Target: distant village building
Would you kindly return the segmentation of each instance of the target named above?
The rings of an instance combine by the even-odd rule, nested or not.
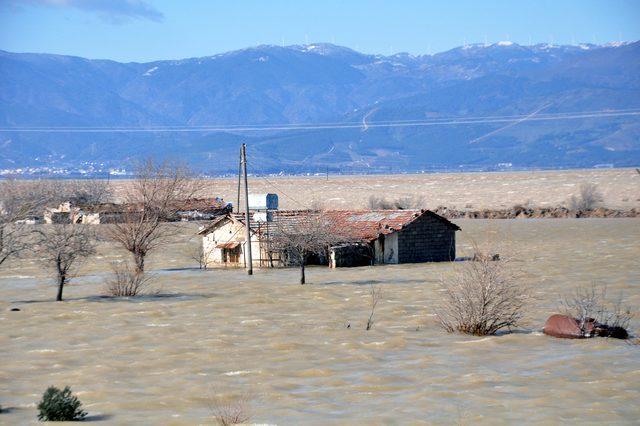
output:
[[[137,212],[141,211],[141,207],[127,204],[104,203],[81,205],[73,205],[69,202],[65,202],[56,207],[46,207],[43,217],[46,224],[89,224],[93,225],[104,224],[122,223],[135,217]],[[217,216],[231,212],[232,205],[217,197],[212,199],[190,199],[182,201],[174,207],[175,215],[166,219],[168,221],[210,220]]]
[[[224,201],[222,198],[216,197],[212,199],[192,199],[186,200],[179,206],[176,215],[176,220],[186,221],[201,220],[210,220],[218,216],[232,212],[232,204]]]
[[[251,241],[253,264],[259,267],[287,266],[287,256],[272,243],[280,230],[289,221],[295,221],[306,215],[321,215],[336,229],[336,235],[346,236],[345,242],[327,247],[327,256],[318,258],[318,263],[335,267],[406,263],[453,261],[455,257],[455,234],[460,228],[446,219],[428,210],[330,211],[319,212],[266,210],[253,212],[251,223]],[[201,230],[203,255],[208,266],[245,266],[246,232],[246,223],[243,215],[229,213],[218,217]]]
[[[29,216],[25,218],[18,220],[15,222],[16,224],[29,225],[34,225],[44,223],[44,221],[42,217],[36,216]]]
[[[124,223],[127,219],[125,214],[126,212],[126,205],[111,203],[100,203],[98,204],[82,206],[81,209],[81,223],[94,225],[105,224]]]
[[[43,217],[45,224],[60,224],[81,223],[81,210],[77,207],[72,206],[70,202],[63,202],[57,207],[46,207]]]
[[[124,219],[125,206],[111,203],[103,203],[88,205],[74,206],[69,202],[65,202],[56,207],[46,207],[44,213],[43,218],[45,224],[90,224],[95,225],[109,223],[121,223]]]

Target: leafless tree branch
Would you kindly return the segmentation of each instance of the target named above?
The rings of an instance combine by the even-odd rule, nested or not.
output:
[[[53,268],[56,273],[58,288],[56,301],[62,301],[63,287],[70,279],[74,277],[80,264],[90,256],[94,254],[97,242],[95,228],[90,225],[70,224],[56,224],[37,231],[39,236],[38,246],[38,250],[46,262]]]
[[[622,305],[623,298],[621,294],[617,299],[612,300],[607,297],[607,290],[606,286],[599,287],[594,282],[591,286],[577,288],[575,293],[570,296],[565,297],[561,303],[562,307],[566,314],[576,319],[584,333],[589,322],[594,320],[598,324],[610,328],[621,328],[626,330],[628,328],[632,315],[630,308]]]
[[[240,424],[244,424],[250,421],[252,416],[250,411],[249,396],[245,394],[236,397],[218,398],[214,398],[212,409],[214,419],[216,423],[221,426],[228,426]]]
[[[370,284],[371,309],[370,315],[367,322],[366,327],[366,331],[370,330],[373,326],[374,322],[374,316],[377,305],[380,300],[382,296],[382,286],[375,286],[374,284]]]
[[[29,245],[29,235],[34,229],[24,221],[31,217],[41,215],[44,207],[50,199],[51,193],[49,186],[45,181],[21,181],[13,179],[0,180],[0,265],[11,258],[20,255]]]
[[[173,237],[179,233],[179,228],[171,221],[175,219],[176,214],[181,208],[181,202],[194,197],[199,191],[201,182],[192,178],[191,174],[188,169],[168,163],[155,164],[151,159],[138,166],[136,177],[126,190],[123,196],[126,208],[124,220],[110,227],[109,234],[110,238],[132,254],[138,272],[144,272],[146,256],[154,250],[168,243]]]
[[[599,191],[597,185],[590,183],[584,183],[580,185],[578,198],[574,194],[569,200],[569,209],[585,211],[593,210],[597,205],[603,201],[603,196]]]
[[[306,280],[305,273],[305,267],[308,257],[314,255],[326,256],[328,247],[346,238],[340,236],[332,222],[320,212],[308,212],[292,217],[277,217],[275,223],[275,234],[272,239],[274,248],[280,251],[291,263],[300,267],[300,284],[305,284]]]
[[[420,195],[409,195],[400,197],[394,200],[389,200],[383,197],[373,195],[368,198],[368,208],[371,210],[395,210],[418,209],[425,208],[426,204],[425,197]]]
[[[443,283],[446,290],[445,299],[436,311],[437,318],[441,326],[449,332],[459,331],[465,333],[477,335],[491,335],[504,328],[511,328],[517,326],[523,318],[523,312],[529,300],[529,291],[527,287],[519,282],[518,278],[507,266],[507,261],[494,261],[485,256],[465,263],[450,281]]]
[[[111,278],[106,281],[106,292],[109,296],[120,297],[133,297],[143,293],[147,290],[151,283],[152,277],[147,274],[138,272],[127,264],[120,264],[114,263],[112,266],[113,273]]]

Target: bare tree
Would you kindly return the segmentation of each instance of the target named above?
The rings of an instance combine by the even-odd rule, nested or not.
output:
[[[607,333],[611,334],[622,329],[626,338],[626,330],[628,327],[632,316],[630,308],[622,305],[622,294],[616,300],[610,300],[607,296],[607,290],[606,286],[599,287],[594,283],[589,287],[581,287],[577,289],[573,295],[564,298],[561,304],[566,314],[577,320],[583,335],[586,335],[589,323],[595,322],[597,328],[604,329]]]
[[[228,426],[240,424],[244,424],[250,421],[252,416],[250,412],[250,397],[245,394],[236,397],[218,398],[214,398],[212,410],[215,423],[221,426]]]
[[[395,203],[386,199],[382,197],[379,197],[375,195],[371,195],[368,200],[368,208],[371,210],[391,210],[396,209]]]
[[[201,242],[199,245],[192,249],[190,257],[198,263],[199,269],[207,269],[212,256],[215,250],[215,246],[211,246],[206,249]]]
[[[152,277],[146,274],[137,272],[134,268],[132,268],[126,263],[123,265],[114,263],[112,266],[113,273],[111,278],[106,281],[106,293],[111,296],[118,297],[134,297],[146,291],[151,283]]]
[[[138,167],[136,175],[130,186],[126,189],[123,197],[126,205],[125,217],[122,222],[114,224],[109,230],[109,234],[112,239],[132,254],[136,267],[136,271],[140,273],[144,271],[145,259],[150,252],[168,243],[179,231],[179,227],[172,223],[181,207],[182,202],[195,196],[199,188],[199,183],[186,168],[170,164],[166,162],[158,165],[149,160]]]
[[[57,185],[56,193],[61,202],[68,201],[73,205],[88,206],[99,204],[111,200],[113,194],[111,185],[109,180],[103,179],[87,179],[83,180],[73,180],[60,182],[60,185]]]
[[[367,322],[366,327],[366,331],[370,330],[373,326],[374,322],[374,316],[376,307],[382,296],[382,286],[375,286],[374,284],[370,284],[371,309],[370,315]]]
[[[437,318],[441,326],[449,332],[459,331],[465,333],[477,335],[491,335],[504,328],[511,328],[516,326],[521,322],[524,310],[529,299],[529,289],[518,281],[517,277],[507,266],[505,261],[494,261],[486,255],[471,262],[466,262],[450,281],[444,283],[446,291],[445,298],[436,311]]]
[[[33,228],[25,222],[29,218],[40,214],[49,197],[45,186],[42,181],[20,181],[12,179],[0,180],[0,265],[11,258],[19,255],[25,248],[29,247],[29,235]]]
[[[590,183],[584,183],[580,185],[578,198],[574,194],[569,200],[569,208],[572,210],[577,210],[586,211],[593,210],[597,205],[603,201],[603,196],[599,191],[597,185]]]
[[[420,195],[411,195],[403,196],[391,201],[384,198],[373,195],[368,198],[368,208],[371,210],[395,210],[418,209],[424,208],[426,204],[425,197]]]
[[[61,302],[62,298],[64,285],[75,275],[79,266],[90,256],[94,254],[97,241],[95,228],[89,225],[71,224],[57,224],[38,231],[39,237],[38,246],[38,250],[47,263],[52,266],[56,273],[58,289],[56,300]]]
[[[312,212],[307,212],[299,215],[286,217],[278,216],[275,221],[276,227],[273,237],[273,245],[291,263],[300,267],[300,284],[305,284],[306,280],[305,273],[305,266],[309,257],[313,255],[320,256],[326,255],[330,245],[338,243],[341,239],[331,221],[325,216],[320,213]]]
[[[426,201],[424,196],[420,195],[411,195],[407,196],[403,196],[395,200],[395,204],[397,209],[420,209],[426,207]]]

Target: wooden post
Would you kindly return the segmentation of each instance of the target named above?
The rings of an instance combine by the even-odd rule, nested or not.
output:
[[[245,250],[247,266],[247,272],[249,276],[253,274],[252,254],[251,241],[250,218],[248,195],[247,164],[246,157],[246,144],[243,143],[241,149],[241,156],[242,170],[244,181],[245,209],[246,233]]]

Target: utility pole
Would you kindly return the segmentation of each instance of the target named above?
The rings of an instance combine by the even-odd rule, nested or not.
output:
[[[246,144],[243,143],[241,149],[241,157],[242,171],[244,180],[245,210],[246,231],[245,252],[245,257],[247,264],[247,271],[248,275],[253,275],[252,258],[251,241],[250,218],[248,195],[247,165],[246,154]]]
[[[237,184],[237,203],[235,207],[236,213],[240,213],[241,212],[240,203],[241,179],[242,173],[242,148],[240,151],[238,167]]]

